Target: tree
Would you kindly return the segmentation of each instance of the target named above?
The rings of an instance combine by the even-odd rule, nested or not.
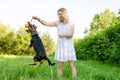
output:
[[[16,32],[12,31],[14,30],[9,29],[9,27],[5,26],[2,24],[0,24],[0,53],[6,54],[21,55],[25,54],[26,55],[32,55],[36,54],[32,52],[34,52],[32,48],[27,51],[26,50],[28,47],[30,43],[31,37],[31,35],[27,33],[23,27],[22,27]],[[53,40],[50,36],[49,33],[48,34],[47,32],[43,34],[42,38],[41,38],[45,47],[45,48],[47,55],[53,54],[55,50],[55,44]]]
[[[21,26],[21,29],[17,32],[15,33],[13,30],[9,29],[8,28],[7,34],[5,33],[7,35],[5,35],[1,38],[0,43],[1,47],[0,48],[2,53],[3,51],[3,54],[8,54],[19,55],[23,54],[25,50],[28,46],[30,42],[29,40],[30,38],[28,34],[27,35],[27,31],[26,33],[25,31]],[[1,32],[2,32],[5,30],[3,29]],[[30,53],[31,52],[27,53],[30,54]]]
[[[7,36],[8,30],[8,28],[4,25],[1,23],[0,24],[0,41],[2,37],[3,38],[6,34]]]
[[[3,52],[3,46],[5,46],[6,42],[5,38],[4,40],[5,37],[10,31],[4,24],[0,23],[0,52],[4,53]]]
[[[120,22],[120,8],[118,12],[118,18]]]
[[[98,32],[104,29],[113,25],[117,24],[118,20],[118,19],[117,15],[113,12],[110,12],[110,9],[106,9],[103,13],[99,14],[95,14],[95,15],[90,25],[90,27],[89,32],[95,34],[97,33],[95,32]]]
[[[118,13],[119,15],[120,13],[120,8]]]
[[[33,52],[33,49],[31,49],[27,51],[25,51],[28,47],[30,43],[31,37],[31,35],[25,31],[25,30],[22,26],[19,31],[17,31],[16,35],[16,39],[14,41],[14,47],[15,45],[13,52],[16,56],[17,55],[25,54],[26,55],[32,55],[35,54],[30,52]],[[14,52],[15,52],[16,53],[14,53]]]
[[[3,37],[1,43],[5,44],[1,46],[2,49],[2,53],[3,52],[6,54],[11,54],[11,51],[14,50],[14,46],[12,46],[15,39],[15,37],[13,36],[15,36],[14,32],[10,31],[12,32],[9,32],[5,37],[4,35],[4,39]]]
[[[48,32],[45,32],[42,37],[42,39],[46,52],[47,55],[50,55],[54,53],[55,49],[55,44],[53,40],[49,34]]]

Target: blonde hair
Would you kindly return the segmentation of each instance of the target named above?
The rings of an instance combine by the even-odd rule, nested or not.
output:
[[[60,8],[60,10],[59,8],[57,12],[61,11],[62,12],[64,16],[64,20],[61,21],[60,19],[59,22],[62,22],[66,24],[67,22],[68,24],[69,19],[67,10],[64,8]]]

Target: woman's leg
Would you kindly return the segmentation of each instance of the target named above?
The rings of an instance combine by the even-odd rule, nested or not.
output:
[[[58,61],[57,74],[58,77],[62,76],[62,70],[64,62],[60,62]]]
[[[76,69],[74,63],[74,61],[68,61],[71,69],[72,71],[72,76],[75,77],[77,76]]]

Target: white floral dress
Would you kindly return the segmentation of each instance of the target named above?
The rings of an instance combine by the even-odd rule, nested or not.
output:
[[[55,56],[54,59],[59,61],[62,62],[70,60],[74,60],[75,61],[76,60],[76,56],[74,46],[72,39],[72,38],[63,37],[63,38],[58,37],[56,48]],[[57,28],[57,33],[60,34],[70,34],[71,33],[70,24],[72,23],[68,22],[67,24],[59,23],[61,22],[56,22]]]

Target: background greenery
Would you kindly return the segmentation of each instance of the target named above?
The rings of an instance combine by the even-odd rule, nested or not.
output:
[[[20,27],[22,28],[18,31],[16,33],[15,31],[10,29],[9,27],[5,26],[1,23],[0,26],[0,54],[5,54],[20,55],[31,55],[35,54],[32,48],[30,50],[26,51],[26,50],[28,47],[30,43],[31,37],[31,35],[26,32],[24,27]],[[46,53],[48,55],[53,54],[55,49],[55,44],[53,40],[50,36],[49,33],[45,32],[43,35],[39,34],[39,35],[42,40],[45,47]],[[38,33],[40,33],[39,31]]]
[[[50,67],[49,68],[46,62],[41,66],[28,66],[28,63],[32,61],[32,56],[35,54],[32,48],[31,49],[26,51],[30,43],[31,35],[26,32],[24,27],[20,27],[22,28],[17,32],[1,23],[0,24],[0,71],[1,75],[0,76],[0,80],[39,80],[37,79],[46,80],[120,80],[120,67],[119,69],[120,63],[120,15],[120,9],[117,15],[115,13],[110,11],[110,9],[105,9],[105,11],[100,13],[95,14],[89,28],[90,29],[86,28],[85,31],[86,36],[85,37],[81,39],[73,38],[76,53],[77,57],[78,60],[76,61],[75,65],[77,69],[78,77],[74,78],[71,77],[71,73],[69,68],[67,68],[68,64],[63,65],[65,66],[63,70],[64,76],[60,78],[56,78],[56,69],[57,65]],[[42,40],[45,47],[46,53],[51,60],[53,60],[53,56],[55,51],[55,44],[49,33],[45,32],[42,36],[39,31],[39,35]]]
[[[102,13],[101,16],[99,16],[97,21],[97,23],[95,18],[91,24],[91,28],[88,35],[87,35],[82,39],[78,39],[77,43],[76,41],[75,43],[75,47],[78,59],[87,60],[91,60],[89,59],[100,61],[107,63],[110,63],[120,65],[120,21],[119,17],[113,16],[115,17],[111,16],[113,17],[111,18],[115,18],[111,20],[110,21],[109,23],[109,19],[106,18],[106,16],[104,18],[103,15],[105,15],[106,14],[108,16],[109,15],[112,13],[104,11],[106,12],[104,13]],[[102,25],[97,24],[102,22],[102,21],[98,21],[98,20],[102,19],[99,17],[101,17],[102,15],[103,20],[106,19],[108,19],[107,20],[103,22],[107,22],[105,24],[109,25],[107,28],[106,25],[101,27],[97,27]],[[94,23],[96,23],[96,25],[95,27],[93,24]],[[111,22],[112,22],[112,24],[110,23]],[[96,15],[94,16],[96,17]]]

